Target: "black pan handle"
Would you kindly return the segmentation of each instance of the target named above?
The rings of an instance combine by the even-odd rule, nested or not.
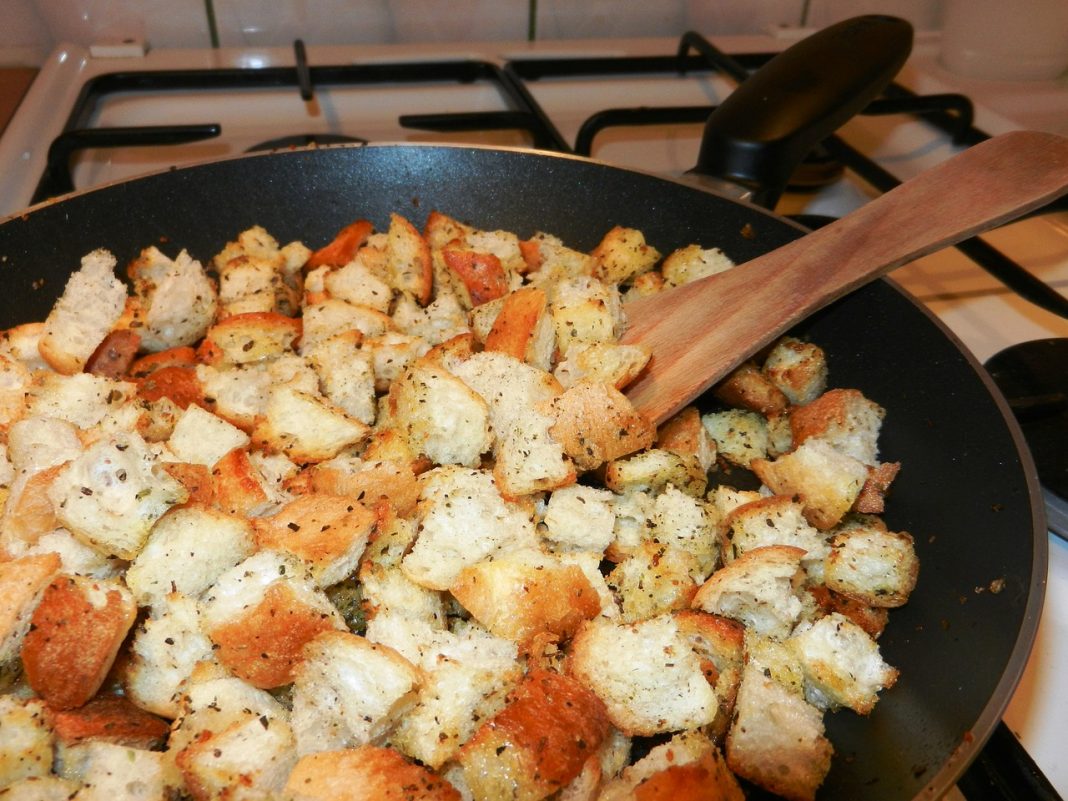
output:
[[[882,15],[866,15],[845,20],[813,34],[779,54],[741,83],[708,118],[694,173],[741,185],[753,191],[750,199],[770,208],[774,205],[795,168],[818,142],[827,137],[876,98],[893,79],[912,51],[913,26],[901,19]]]
[[[958,782],[958,788],[968,801],[1061,801],[1061,797],[1003,721],[999,723],[992,735],[976,759]]]

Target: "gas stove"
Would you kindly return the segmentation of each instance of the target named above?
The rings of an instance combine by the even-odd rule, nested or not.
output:
[[[730,58],[713,67],[699,44],[663,39],[338,46],[147,51],[136,43],[102,49],[60,46],[51,55],[0,141],[0,216],[12,214],[52,194],[257,149],[349,140],[383,142],[447,142],[562,150],[645,171],[681,176],[696,163],[704,117],[736,87],[738,79],[805,32],[787,31],[773,35],[714,38],[713,44]],[[809,221],[842,214],[987,135],[1023,128],[1068,133],[1068,86],[1061,82],[1005,83],[961,79],[938,64],[938,36],[919,34],[912,56],[875,112],[853,118],[827,145],[833,164],[807,187],[791,189],[778,202],[775,211]],[[980,362],[986,362],[1017,343],[1067,337],[1068,214],[1056,211],[1006,226],[963,248],[939,252],[897,270],[892,278],[928,307]],[[1068,795],[1068,764],[1062,744],[1068,711],[1068,545],[1051,529],[1049,578],[1043,618],[1031,659],[1004,718],[1055,788]],[[1068,503],[1048,490],[1050,522],[1063,536],[1068,529]]]

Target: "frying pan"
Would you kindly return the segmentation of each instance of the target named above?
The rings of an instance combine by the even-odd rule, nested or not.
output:
[[[1023,669],[1037,628],[1046,572],[1046,528],[1034,469],[1011,413],[979,365],[940,323],[895,285],[884,280],[863,287],[803,322],[794,332],[827,350],[832,386],[856,387],[887,409],[880,458],[903,463],[884,516],[891,529],[912,532],[921,562],[920,582],[907,606],[894,611],[879,644],[887,661],[901,670],[901,678],[866,719],[846,711],[828,715],[828,734],[838,752],[819,798],[883,801],[938,797],[953,784],[997,725]],[[528,151],[428,145],[355,145],[250,155],[166,172],[45,202],[0,224],[0,326],[43,319],[82,255],[98,247],[110,248],[122,264],[153,243],[173,256],[182,247],[204,262],[245,227],[262,225],[283,243],[297,238],[314,248],[328,242],[340,227],[361,216],[386,229],[390,212],[401,212],[419,226],[434,208],[483,228],[505,228],[525,237],[541,230],[556,234],[573,248],[591,249],[614,224],[639,228],[662,253],[691,243],[720,247],[738,263],[800,236],[803,229],[759,207],[700,190],[690,184],[574,157]]]

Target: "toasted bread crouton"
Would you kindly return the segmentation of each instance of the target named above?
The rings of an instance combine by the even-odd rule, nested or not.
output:
[[[721,526],[731,512],[742,505],[761,499],[765,495],[755,490],[739,490],[726,484],[720,484],[711,490],[707,496],[710,506],[710,513],[718,522],[717,524]]]
[[[552,413],[556,420],[549,433],[563,445],[565,453],[574,460],[579,470],[592,470],[606,462],[621,458],[651,445],[655,436],[655,429],[649,421],[637,411],[626,397],[611,385],[580,381],[552,401]]]
[[[854,505],[854,510],[863,514],[882,514],[885,510],[885,498],[901,467],[901,463],[895,462],[893,463],[881,463],[874,466],[868,466],[868,476]]]
[[[365,263],[358,257],[324,275],[324,290],[332,297],[337,298],[354,305],[371,308],[383,313],[388,313],[392,299],[392,288],[384,281]]]
[[[66,529],[58,528],[41,536],[34,545],[27,550],[27,555],[38,555],[57,554],[61,560],[63,573],[101,579],[113,578],[121,575],[124,565],[122,560],[107,558],[76,538]]]
[[[801,562],[810,576],[818,580],[823,577],[823,561],[830,551],[826,538],[808,523],[803,514],[803,507],[789,496],[775,495],[747,503],[732,510],[723,521],[722,529],[724,561],[730,562],[742,554],[755,548],[771,545],[788,545],[804,549],[806,553]]]
[[[637,276],[652,269],[660,259],[661,255],[656,249],[647,243],[642,231],[635,229],[616,226],[608,231],[591,253],[596,262],[594,273],[599,279],[608,284],[616,284],[625,283]]]
[[[754,459],[767,458],[769,446],[769,438],[766,418],[755,412],[738,409],[708,413],[702,416],[702,423],[716,444],[717,454],[728,462],[749,469]]]
[[[554,374],[565,389],[584,379],[599,383],[607,383],[621,390],[627,386],[641,373],[651,356],[650,348],[642,345],[629,345],[607,342],[576,342],[569,347],[566,358],[557,365]]]
[[[755,664],[749,664],[744,671],[735,707],[735,719],[727,735],[726,746],[727,764],[735,774],[792,801],[811,801],[830,768],[833,747],[824,735],[822,713],[799,696],[769,678]]]
[[[47,317],[39,342],[40,356],[57,372],[68,375],[79,372],[97,347],[123,314],[127,297],[126,287],[114,274],[116,259],[107,250],[96,250],[82,258],[80,269],[71,275],[61,296]]]
[[[409,364],[426,353],[431,347],[430,343],[420,337],[394,331],[385,333],[378,337],[365,337],[361,348],[371,355],[376,392],[385,392],[393,382],[402,376]]]
[[[714,521],[704,500],[681,491],[671,484],[656,496],[650,520],[652,525],[651,536],[653,540],[680,548],[693,556],[698,569],[697,578],[704,579],[712,570],[719,558],[720,552]]]
[[[562,388],[551,375],[504,353],[487,351],[474,354],[452,368],[455,375],[478,394],[487,404],[489,411],[489,422],[491,430],[497,438],[502,439],[513,427],[515,423],[523,419],[527,411],[559,396]]]
[[[802,605],[795,591],[803,575],[799,564],[806,551],[792,546],[774,545],[750,550],[713,574],[698,591],[693,600],[693,607],[739,621],[762,635],[779,638],[787,637],[801,614]]]
[[[651,447],[625,458],[611,461],[605,469],[605,485],[615,492],[623,494],[638,490],[643,491],[659,492],[671,485],[695,497],[703,495],[707,486],[707,476],[696,456],[683,456],[668,450]]]
[[[572,344],[578,342],[614,342],[621,336],[624,326],[624,315],[620,296],[616,287],[605,284],[593,277],[582,276],[561,281],[553,287],[550,299],[550,311],[555,328],[558,348],[562,356],[566,356]]]
[[[477,729],[480,721],[492,716],[503,706],[505,693],[522,677],[523,669],[518,661],[515,643],[491,635],[483,629],[470,627],[460,632],[443,631],[424,620],[417,620],[395,613],[379,614],[368,622],[367,639],[391,646],[424,672],[424,680],[415,706],[401,721],[390,737],[391,745],[436,770],[452,757]]]
[[[252,436],[253,444],[268,451],[282,453],[298,464],[317,462],[332,458],[344,449],[362,443],[371,432],[367,425],[351,417],[325,399],[288,385],[274,387],[269,395],[264,417],[257,425]]]
[[[668,286],[675,287],[728,270],[735,266],[734,262],[718,248],[703,248],[695,243],[674,251],[665,258],[660,270]]]
[[[262,549],[269,549],[291,554],[300,559],[307,565],[316,584],[322,588],[335,584],[354,572],[365,547],[375,522],[373,513],[356,500],[343,496],[314,493],[301,496],[289,502],[272,515],[253,519],[256,543]]]
[[[728,406],[746,409],[767,416],[783,413],[788,407],[789,401],[786,395],[761,372],[754,362],[744,362],[713,388],[713,395]]]
[[[58,520],[75,535],[105,555],[131,559],[137,555],[155,521],[173,506],[184,502],[188,496],[187,490],[160,468],[144,441],[136,434],[118,435],[94,443],[62,470],[48,490]]]
[[[39,342],[45,330],[45,322],[32,322],[15,326],[0,332],[0,353],[20,363],[32,372],[39,370],[52,370],[51,366],[43,358],[39,349]]]
[[[12,484],[11,491],[6,500],[3,515],[3,525],[0,531],[0,543],[5,553],[12,557],[23,555],[39,541],[41,537],[57,529],[60,525],[48,493],[57,476],[63,471],[65,465],[57,465],[37,472],[20,474]]]
[[[573,641],[568,670],[604,701],[611,723],[628,735],[648,735],[700,727],[712,722],[718,713],[718,703],[713,688],[705,677],[699,657],[693,652],[671,615],[666,614],[628,625],[597,619],[584,624]],[[620,659],[620,654],[628,654],[628,659]]]
[[[272,376],[264,363],[219,368],[209,365],[196,365],[194,376],[202,391],[205,406],[218,417],[245,432],[250,432],[265,408],[272,383]]]
[[[481,454],[489,450],[492,443],[490,424],[490,410],[485,400],[463,381],[437,365],[424,360],[410,366],[403,378],[394,383],[389,395],[392,418],[405,434],[412,452],[425,455],[435,464],[457,464],[473,468],[480,463]]]
[[[874,607],[866,603],[840,594],[829,589],[824,585],[807,584],[803,590],[810,596],[812,606],[806,603],[806,612],[811,608],[812,612],[802,619],[813,620],[837,612],[848,618],[859,626],[873,638],[879,639],[889,620],[889,609],[885,607]]]
[[[442,628],[446,619],[445,602],[442,593],[422,587],[409,579],[399,568],[378,560],[365,560],[361,565],[358,573],[361,611],[368,618],[391,612],[398,612],[414,619],[422,620]],[[401,518],[398,522],[410,532],[413,527]]]
[[[52,729],[52,713],[41,699],[23,699],[11,694],[2,694],[0,698],[0,720],[4,721],[0,729],[0,791],[20,780],[32,777],[46,777],[50,775],[53,761],[54,745],[54,735]]]
[[[604,705],[598,697],[574,678],[544,670],[530,671],[511,694],[504,709],[483,724],[461,750],[458,759],[463,768],[467,786],[475,799],[540,799],[552,794],[572,781],[605,739],[610,728]]]
[[[459,334],[469,331],[468,316],[453,293],[440,293],[430,305],[425,308],[420,307],[415,301],[406,296],[401,296],[397,301],[392,314],[392,318],[397,329],[404,333],[422,338],[432,345],[441,343]]]
[[[294,674],[292,724],[296,738],[298,755],[371,744],[380,744],[392,728],[414,702],[421,679],[420,671],[393,649],[348,632],[328,631],[320,634],[305,645],[303,659]]]
[[[803,505],[806,518],[818,529],[826,530],[836,525],[854,504],[868,476],[866,466],[854,458],[839,451],[822,439],[814,438],[803,443],[791,452],[771,461],[760,459],[753,460],[751,467],[764,484],[777,494],[796,496]]]
[[[315,753],[304,756],[294,766],[284,789],[283,797],[295,801],[461,801],[461,795],[447,780],[419,765],[409,761],[393,749],[373,746]]]
[[[543,370],[550,370],[555,351],[555,331],[545,292],[538,287],[528,286],[509,293],[502,297],[498,311],[492,315],[492,327],[479,337],[487,351],[504,353]],[[475,326],[475,316],[471,315],[476,336],[480,333]]]
[[[456,290],[463,304],[468,308],[477,307],[483,303],[501,298],[508,292],[509,284],[508,275],[499,258],[495,254],[472,250],[460,243],[453,243],[442,249],[441,254],[444,263],[453,278],[452,285]]]
[[[601,611],[601,604],[594,589],[578,567],[533,550],[511,552],[463,568],[450,588],[451,593],[477,621],[493,634],[516,642],[522,647],[528,646],[536,635],[546,633],[563,640],[569,639],[582,621],[593,617]]]
[[[29,389],[27,415],[50,417],[67,421],[84,430],[97,425],[111,412],[136,395],[136,386],[132,383],[115,381],[107,378],[86,373],[70,376],[61,376],[54,374],[39,375]]]
[[[717,717],[704,731],[709,734],[717,737],[725,733],[731,718],[743,667],[748,656],[746,649],[746,632],[743,625],[728,618],[691,609],[676,611],[673,616],[678,627],[694,652],[702,661],[702,667],[708,680],[713,684],[720,707]]]
[[[528,410],[526,415],[512,423],[511,427],[499,441],[493,473],[496,482],[502,494],[508,498],[517,498],[570,485],[575,482],[577,475],[573,462],[565,455],[563,447],[551,436],[550,429],[554,423],[554,418],[534,410]]]
[[[528,271],[537,273],[540,279],[546,281],[553,281],[563,278],[594,275],[597,265],[595,256],[567,247],[558,237],[542,232],[538,232],[528,239],[520,243]]]
[[[177,792],[181,784],[181,779],[163,752],[153,751],[100,741],[91,741],[66,748],[63,757],[64,771],[80,782],[81,786],[75,797],[80,801],[112,801],[119,798],[135,801],[155,801]]]
[[[84,372],[116,380],[122,379],[134,361],[137,353],[141,346],[141,334],[129,328],[117,328],[108,333],[85,363]]]
[[[26,411],[26,393],[31,383],[31,372],[24,364],[14,358],[4,355],[0,352],[0,430],[6,431],[8,427],[22,417]]]
[[[688,608],[698,585],[693,577],[701,572],[697,560],[691,553],[678,547],[653,541],[644,541],[617,564],[606,578],[608,586],[620,599],[621,621],[627,623],[639,621],[667,612]]]
[[[31,629],[23,639],[22,658],[27,683],[54,709],[68,709],[80,706],[90,699],[101,686],[136,615],[136,605],[130,591],[119,580],[97,580],[74,576],[58,576],[46,589],[31,619]]]
[[[193,345],[204,336],[216,313],[218,302],[216,289],[199,263],[183,249],[173,261],[153,246],[149,246],[126,268],[142,310],[141,347],[149,352],[158,352],[169,348]]]
[[[767,378],[784,393],[793,405],[804,405],[813,401],[825,391],[828,372],[826,357],[822,349],[811,343],[804,342],[792,337],[784,337],[776,342],[766,357],[762,369]]]
[[[262,511],[274,499],[268,492],[263,478],[253,464],[248,453],[240,448],[231,451],[216,462],[211,471],[214,505],[224,512],[237,515],[249,516]]]
[[[76,794],[81,786],[80,782],[53,775],[43,775],[33,776],[15,780],[0,791],[0,797],[5,801],[70,801]]]
[[[373,360],[369,352],[361,350],[362,335],[357,331],[349,331],[322,341],[308,351],[307,357],[318,375],[323,394],[351,417],[369,425],[374,423],[376,414],[375,379]]]
[[[912,536],[905,532],[892,532],[876,526],[852,527],[835,535],[825,561],[825,581],[829,589],[847,597],[880,608],[893,608],[904,605],[916,584],[919,567]]]
[[[171,510],[157,521],[141,551],[130,564],[126,574],[126,582],[139,605],[155,607],[165,601],[170,593],[177,592],[196,598],[217,580],[220,575],[251,555],[254,549],[252,527],[247,519],[209,508],[192,506]]]
[[[429,245],[417,229],[407,219],[393,212],[390,216],[390,224],[387,234],[386,256],[389,273],[389,281],[393,287],[409,296],[424,307],[430,300],[433,283],[433,273]]]
[[[833,613],[810,624],[802,623],[788,641],[800,661],[805,677],[807,694],[811,702],[822,708],[848,707],[859,714],[869,714],[878,699],[878,692],[895,684],[899,672],[884,662],[874,639],[858,625],[841,614]]]
[[[371,307],[355,305],[336,298],[329,298],[321,302],[305,306],[303,312],[303,326],[299,349],[302,354],[308,353],[310,349],[322,341],[351,330],[359,330],[364,337],[378,337],[394,329],[394,322],[388,315]]]
[[[198,351],[204,363],[218,365],[248,364],[273,358],[292,351],[296,340],[301,336],[302,326],[301,319],[290,317],[273,312],[251,312],[232,315],[213,325],[208,331]]]
[[[811,402],[792,411],[790,415],[790,422],[795,444],[800,445],[811,438],[817,438],[827,442],[838,450],[871,467],[877,464],[878,437],[886,410],[854,389],[831,389]]]
[[[122,695],[100,694],[78,709],[57,711],[54,716],[54,731],[58,741],[67,747],[88,741],[104,742],[147,750],[158,750],[162,748],[169,731],[169,723],[162,718],[141,709]]]
[[[612,506],[616,519],[613,531],[613,541],[605,551],[605,556],[610,560],[619,561],[635,550],[647,539],[652,526],[651,520],[654,507],[654,498],[652,494],[641,490],[636,490],[614,496]]]
[[[446,590],[454,584],[463,568],[491,556],[528,547],[536,547],[537,540],[531,515],[524,507],[507,501],[502,497],[488,473],[446,465],[420,476],[421,490],[418,512],[419,537],[400,566],[414,582],[431,589]]]
[[[250,442],[250,436],[232,424],[194,404],[190,404],[178,419],[168,442],[168,447],[180,461],[212,467],[220,459],[235,448],[245,448]]]
[[[707,473],[715,464],[716,454],[716,444],[701,421],[700,413],[695,406],[688,406],[658,427],[656,438],[656,447],[669,451],[683,457],[695,457],[702,470]]]
[[[344,624],[336,610],[306,575],[303,566],[292,557],[274,551],[261,551],[222,575],[208,592],[203,611],[204,630],[216,645],[218,660],[238,676],[256,687],[270,688],[289,683],[300,660],[302,646],[323,631],[343,628]]]
[[[604,551],[612,541],[614,534],[615,516],[612,505],[614,496],[609,491],[582,485],[575,484],[553,491],[546,506],[543,518],[545,527],[542,535],[556,547],[590,551]]]
[[[429,213],[423,229],[423,236],[432,250],[440,250],[454,240],[461,240],[477,229],[435,209]]]
[[[195,600],[178,594],[171,594],[136,631],[131,646],[131,657],[124,674],[124,686],[127,696],[142,709],[169,719],[177,718],[181,711],[180,689],[199,662],[213,659],[212,641],[201,631],[199,611]]]
[[[722,755],[706,734],[689,730],[675,735],[669,741],[656,746],[640,759],[624,769],[621,775],[607,782],[597,797],[599,801],[655,801],[659,799],[705,799],[709,801],[744,801],[745,795],[728,768]]]
[[[16,474],[31,473],[50,467],[63,464],[79,456],[84,450],[76,427],[68,422],[54,418],[30,417],[16,422],[7,433],[7,455]]]
[[[337,458],[314,465],[311,471],[311,485],[314,492],[348,496],[371,507],[382,498],[390,502],[399,515],[406,516],[414,511],[419,493],[417,478],[410,463],[391,459],[379,459],[368,461]]]
[[[305,272],[324,267],[340,267],[350,263],[374,232],[374,226],[369,220],[359,219],[340,229],[331,242],[310,254],[303,265]]]

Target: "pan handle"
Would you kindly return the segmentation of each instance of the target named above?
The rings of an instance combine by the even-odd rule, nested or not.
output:
[[[785,187],[789,176],[813,147],[862,110],[887,87],[911,53],[913,31],[910,24],[902,19],[881,15],[865,15],[845,20],[811,35],[776,56],[739,85],[708,118],[696,166],[690,172],[744,186],[751,191],[750,200],[772,208]]]
[[[1061,801],[1061,797],[1003,721],[999,723],[992,735],[971,765],[958,782],[958,788],[969,801]]]

